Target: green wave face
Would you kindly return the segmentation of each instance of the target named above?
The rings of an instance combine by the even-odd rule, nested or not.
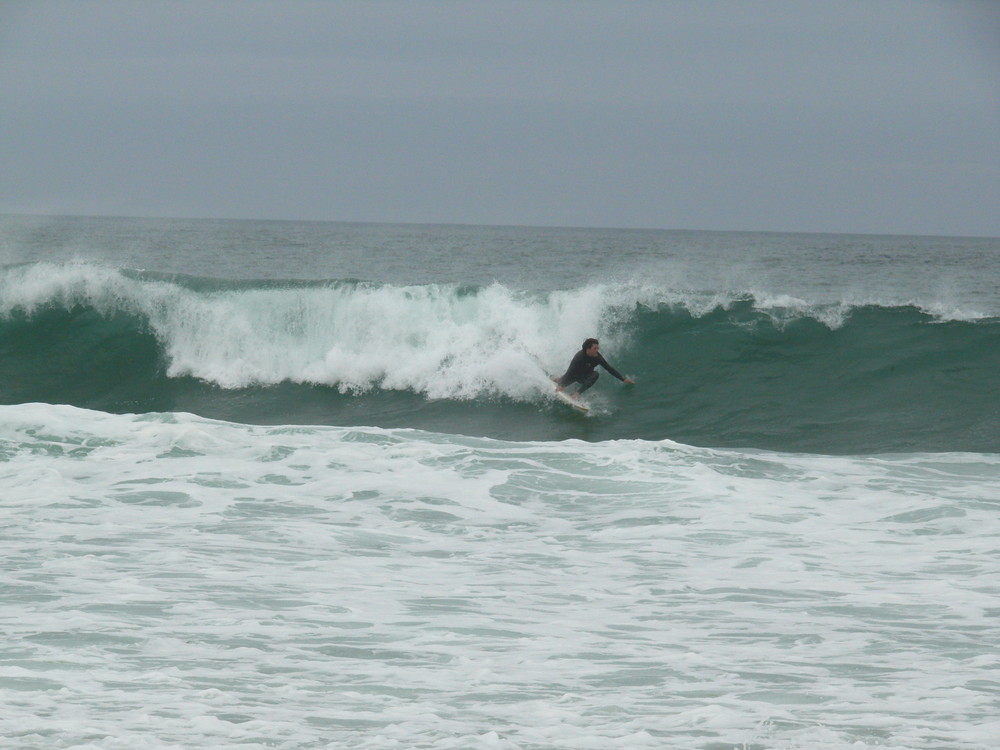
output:
[[[363,424],[526,440],[672,439],[691,444],[832,453],[935,451],[1000,452],[1000,421],[995,404],[996,374],[1000,369],[1000,319],[945,319],[912,306],[781,305],[744,296],[714,298],[632,286],[597,286],[541,293],[518,292],[503,286],[397,286],[347,281],[306,283],[232,282],[126,273],[95,266],[38,266],[5,268],[0,293],[0,403],[63,403],[112,412],[183,411],[245,423]],[[606,372],[586,397],[593,409],[586,418],[552,400],[547,377],[562,371],[584,337],[599,336],[605,357],[637,384],[624,387]]]

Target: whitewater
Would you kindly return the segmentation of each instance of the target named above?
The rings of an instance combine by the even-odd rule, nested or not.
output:
[[[29,750],[147,748],[599,748],[988,750],[1000,735],[1000,521],[1000,418],[995,385],[1000,337],[1000,240],[978,239],[71,218],[3,217],[0,226],[0,531],[4,540],[0,662],[0,744]],[[547,383],[589,334],[635,387],[604,375],[590,394],[592,416],[579,415],[550,398]]]

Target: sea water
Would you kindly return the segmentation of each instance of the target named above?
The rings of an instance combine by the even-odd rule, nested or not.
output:
[[[996,381],[1000,358],[1000,240],[979,239],[253,222],[6,217],[0,223],[0,497],[4,548],[0,616],[0,744],[16,748],[695,748],[702,750],[813,748],[993,749],[1000,734],[1000,417]],[[602,373],[584,417],[551,398],[549,383],[589,335],[634,387]]]

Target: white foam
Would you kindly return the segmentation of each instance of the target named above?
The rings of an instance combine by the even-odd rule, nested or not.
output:
[[[1000,459],[992,455],[955,454],[848,458],[706,450],[663,441],[512,443],[403,430],[240,426],[184,415],[113,416],[58,405],[0,406],[0,495],[4,504],[2,713],[0,739],[18,748],[230,747],[623,748],[987,748],[998,732],[995,707],[998,498]]]
[[[10,270],[2,276],[3,315],[19,309],[31,315],[42,304],[90,305],[103,314],[122,311],[143,317],[164,347],[171,376],[192,376],[229,388],[289,381],[331,385],[350,392],[377,388],[412,390],[432,397],[471,398],[494,392],[517,397],[536,392],[545,375],[560,372],[581,341],[592,335],[601,336],[613,349],[620,298],[599,286],[542,295],[522,294],[497,284],[471,292],[454,285],[401,286],[337,284],[316,287],[258,288],[195,292],[168,282],[142,280],[102,267],[81,263],[57,265],[43,263]]]

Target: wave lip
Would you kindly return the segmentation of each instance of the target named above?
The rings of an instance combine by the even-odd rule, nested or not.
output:
[[[162,347],[168,377],[191,376],[228,389],[290,382],[334,386],[347,393],[377,389],[417,391],[431,398],[473,398],[491,392],[517,397],[525,394],[520,374],[528,371],[536,382],[547,368],[561,368],[566,339],[575,342],[603,329],[615,305],[606,303],[607,291],[597,287],[545,295],[521,293],[496,284],[482,288],[457,285],[396,286],[361,282],[328,282],[316,285],[243,284],[219,289],[203,282],[181,284],[81,263],[64,265],[40,264],[8,270],[3,276],[1,316],[7,320],[17,315],[29,320],[42,310],[63,315],[89,312],[106,319],[120,314],[135,319],[135,331],[149,331]]]

